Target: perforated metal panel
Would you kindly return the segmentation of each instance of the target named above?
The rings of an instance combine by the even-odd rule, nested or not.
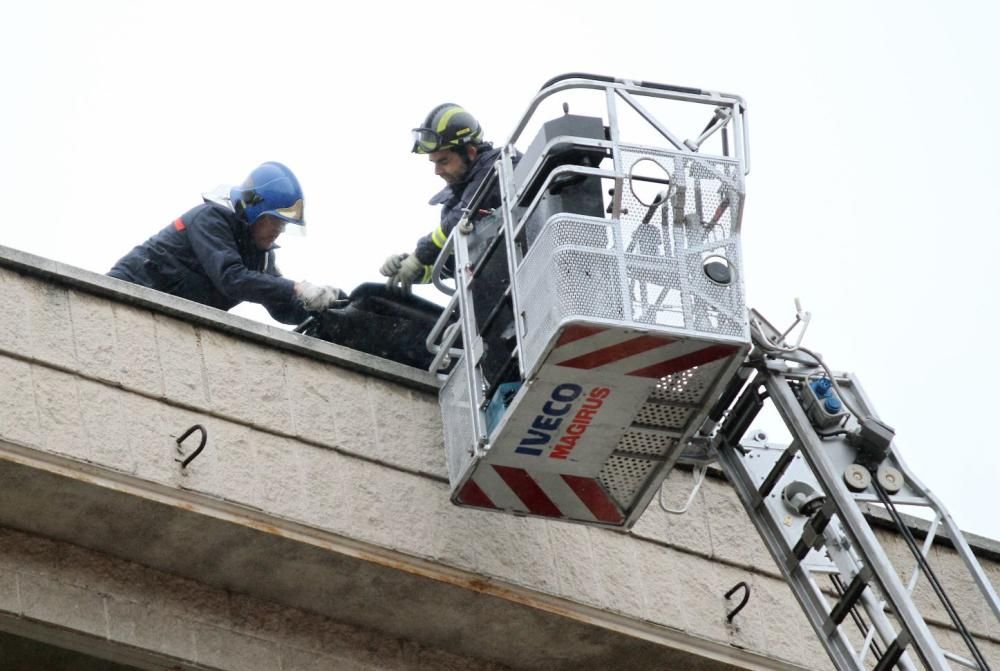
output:
[[[635,417],[635,422],[646,425],[675,429],[680,429],[684,427],[692,414],[697,411],[696,407],[677,406],[657,401],[644,403]]]
[[[463,356],[455,366],[448,379],[439,392],[439,402],[441,410],[449,479],[452,483],[457,482],[464,471],[473,458],[472,451],[475,444],[469,438],[475,436],[466,365],[467,358]]]
[[[699,405],[727,362],[721,360],[701,365],[661,378],[650,396],[650,400]]]
[[[623,171],[628,175],[642,176],[645,171],[643,166],[654,164],[667,175],[670,183],[663,188],[668,197],[655,211],[649,223],[655,227],[681,223],[686,215],[695,214],[700,226],[678,229],[675,235],[665,236],[653,255],[669,255],[700,244],[722,242],[738,234],[744,187],[743,176],[737,161],[677,152],[646,146],[624,144],[620,145]],[[626,223],[624,230],[629,239],[648,212],[652,199],[639,199],[644,187],[626,180],[622,193],[622,221]],[[667,221],[663,219],[664,209],[668,215]]]
[[[643,184],[624,179],[620,225],[626,258],[633,320],[640,323],[680,327],[695,333],[748,337],[742,286],[742,260],[739,242],[739,224],[743,198],[743,176],[737,162],[658,150],[654,148],[622,145],[623,170],[630,176],[644,165],[656,164],[671,183],[662,190],[666,197],[661,203],[651,206],[656,201],[641,202],[636,193]],[[703,270],[704,262],[711,257],[724,258],[733,277],[729,285],[722,285],[712,281]]]
[[[625,318],[622,268],[619,255],[607,247],[615,232],[615,224],[610,220],[597,221],[570,215],[560,215],[551,219],[535,242],[517,273],[518,288],[524,317],[523,354],[526,369],[534,370],[542,354],[562,320],[578,316],[623,322]]]
[[[609,493],[620,505],[627,506],[633,501],[659,462],[651,460],[618,455],[612,455],[605,463],[598,477],[599,481]]]
[[[676,439],[668,435],[634,428],[622,435],[616,447],[616,451],[639,454],[662,456],[676,443]]]
[[[672,433],[679,434],[689,427],[692,419],[703,409],[703,401],[730,361],[718,360],[662,377],[656,384],[646,401],[638,410],[629,429],[620,438],[613,454],[601,474],[602,482],[623,506],[632,500],[617,497],[634,495],[648,485],[652,470],[677,444],[677,438]],[[652,459],[635,459],[632,455],[643,455]]]
[[[534,370],[561,320],[596,318],[639,327],[662,326],[690,336],[719,336],[749,340],[743,293],[742,262],[738,231],[743,197],[742,175],[736,162],[657,150],[646,147],[623,146],[623,162],[627,174],[639,160],[656,160],[670,176],[669,195],[660,206],[649,208],[638,201],[629,178],[623,181],[621,219],[607,221],[563,213],[550,218],[518,268],[516,278],[523,315],[523,351],[526,370]],[[723,259],[731,275],[728,286],[714,282],[703,269],[709,258]]]

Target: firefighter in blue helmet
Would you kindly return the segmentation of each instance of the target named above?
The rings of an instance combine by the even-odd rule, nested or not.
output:
[[[446,187],[428,202],[432,205],[442,205],[439,225],[430,233],[419,239],[413,252],[390,255],[380,268],[380,273],[388,278],[387,286],[409,294],[414,283],[427,283],[431,281],[431,269],[452,230],[462,217],[479,187],[486,177],[501,151],[483,140],[483,132],[477,120],[461,106],[451,103],[444,103],[431,110],[421,127],[413,129],[412,153],[427,155],[435,169],[435,173],[446,182]],[[482,206],[486,208],[494,208],[500,205],[500,194],[495,192],[488,195]]]
[[[204,202],[184,214],[119,260],[107,275],[227,311],[245,300],[262,304],[276,321],[296,325],[307,318],[310,311],[322,311],[347,297],[340,289],[284,279],[275,265],[275,242],[288,226],[304,228],[302,191],[296,176],[285,166],[276,162],[267,162],[254,169],[242,185],[203,196]]]

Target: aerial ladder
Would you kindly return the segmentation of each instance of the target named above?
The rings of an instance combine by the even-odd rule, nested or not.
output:
[[[746,103],[737,95],[573,72],[550,80],[538,92],[437,260],[433,282],[452,298],[428,338],[433,370],[444,378],[440,396],[451,498],[456,505],[628,530],[645,510],[672,469],[682,463],[701,473],[712,463],[722,469],[837,669],[990,669],[984,654],[931,561],[931,544],[941,535],[956,551],[985,609],[1000,622],[1000,600],[951,515],[901,460],[891,427],[879,418],[854,375],[833,370],[800,341],[811,316],[796,303],[796,321],[782,332],[745,304],[740,232],[749,162]],[[923,579],[961,642],[957,650],[945,650],[941,628],[918,610],[913,593]],[[887,519],[910,551],[905,573],[894,565],[871,523],[876,513]],[[770,403],[792,436],[789,445],[773,445],[750,425]],[[899,507],[924,508],[931,520],[921,542]],[[565,95],[583,103],[583,114],[562,103],[562,113],[547,118],[542,111]],[[516,147],[529,128],[536,132],[523,154]]]

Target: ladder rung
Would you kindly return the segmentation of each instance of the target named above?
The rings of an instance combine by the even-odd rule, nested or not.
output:
[[[845,618],[861,596],[870,581],[872,576],[872,572],[870,567],[866,565],[854,577],[833,609],[830,614],[830,618],[834,625],[839,625]]]
[[[800,562],[806,557],[812,548],[812,544],[813,540],[808,540],[807,535],[811,536],[814,540],[815,534],[811,533],[811,530],[808,526],[804,531],[802,536],[796,544],[792,551],[795,558]]]
[[[909,635],[906,631],[902,631],[890,645],[884,654],[873,669],[873,671],[885,671],[893,667],[899,660],[911,640]]]
[[[767,476],[759,489],[759,492],[762,499],[766,498],[771,492],[776,484],[792,462],[798,450],[790,447],[784,451]]]

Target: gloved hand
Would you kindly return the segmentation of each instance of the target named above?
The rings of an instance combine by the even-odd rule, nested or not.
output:
[[[295,284],[295,293],[301,303],[306,310],[316,312],[322,312],[335,304],[348,298],[344,292],[337,288],[328,285],[322,286],[303,281]]]
[[[425,270],[425,265],[414,255],[407,255],[401,260],[399,269],[390,277],[387,283],[387,287],[405,295],[411,294],[412,289],[412,284],[424,276]]]
[[[398,272],[404,259],[410,255],[403,253],[401,254],[393,254],[386,258],[379,271],[384,276],[391,277]]]

